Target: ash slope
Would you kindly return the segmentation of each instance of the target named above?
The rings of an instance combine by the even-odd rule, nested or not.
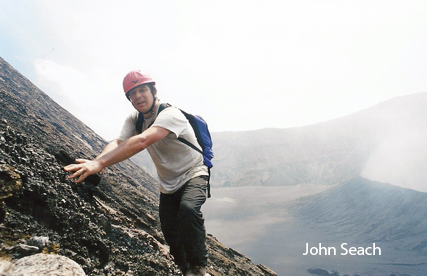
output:
[[[357,177],[345,183],[318,194],[299,199],[289,207],[291,213],[304,221],[306,225],[322,233],[324,241],[334,244],[346,243],[364,247],[375,245],[381,248],[381,256],[371,257],[365,257],[364,261],[359,264],[358,272],[364,271],[361,275],[375,275],[374,270],[385,272],[379,275],[389,275],[393,272],[399,275],[423,275],[427,266],[427,193],[420,192],[362,178]],[[336,260],[326,258],[323,268],[328,268],[328,265],[336,265]],[[350,267],[352,262],[345,264],[348,259],[354,260],[349,257],[340,261],[343,268]]]
[[[106,144],[98,135],[53,101],[0,57],[0,108],[1,112],[0,135],[0,227],[1,255],[16,258],[22,257],[19,244],[24,243],[34,236],[48,237],[51,243],[45,250],[52,251],[70,258],[79,263],[88,275],[122,275],[126,273],[136,275],[179,275],[178,271],[166,249],[157,218],[158,190],[156,181],[131,162],[127,161],[107,169],[98,176],[93,177],[82,184],[75,184],[66,179],[62,167],[77,157],[94,158]],[[276,275],[263,265],[254,265],[249,259],[235,251],[224,246],[213,237],[209,236],[208,243],[210,256],[208,272],[212,275]]]
[[[407,243],[402,243],[396,249],[407,250],[414,250],[423,256],[427,256],[427,193],[420,192],[362,178],[357,177],[342,185],[339,185],[319,194],[299,199],[291,209],[299,216],[308,219],[319,226],[327,225],[335,236],[349,235],[359,237],[356,241],[361,243],[374,242],[399,242],[412,238],[419,238],[418,242],[408,247]]]

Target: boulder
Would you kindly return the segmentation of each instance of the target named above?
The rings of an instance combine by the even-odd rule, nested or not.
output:
[[[23,276],[25,275],[39,276],[81,276],[86,275],[82,268],[78,264],[72,260],[64,256],[49,254],[37,254],[27,257],[23,258],[13,262],[5,261],[6,260],[0,261],[0,276]]]

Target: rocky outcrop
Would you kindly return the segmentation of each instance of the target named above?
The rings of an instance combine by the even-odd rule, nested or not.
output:
[[[13,167],[7,166],[9,165],[0,164],[0,204],[3,204],[4,199],[13,196],[14,193],[18,191],[21,185],[21,182],[20,175],[15,172],[14,171]]]
[[[80,184],[76,184],[67,179],[63,167],[74,161],[74,157],[93,158],[107,144],[99,136],[52,100],[0,58],[0,211],[0,258],[11,259],[14,267],[30,255],[39,254],[63,256],[77,263],[87,275],[180,275],[161,233],[158,218],[158,183],[129,160],[113,166]],[[227,275],[277,275],[266,267],[253,264],[249,259],[219,243],[214,237],[208,236],[209,258],[208,271],[212,276]],[[0,264],[8,269],[12,269],[8,265]]]

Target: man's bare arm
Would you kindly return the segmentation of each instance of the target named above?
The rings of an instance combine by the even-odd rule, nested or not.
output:
[[[108,144],[101,153],[102,154],[100,154],[95,158],[98,159],[107,153],[111,151],[112,151],[119,146],[122,142],[122,141],[117,139],[113,141]]]
[[[98,173],[104,168],[112,165],[127,159],[139,152],[145,149],[150,145],[166,137],[170,132],[169,130],[159,127],[151,127],[139,135],[134,136],[123,142],[115,144],[114,141],[108,145],[100,155],[94,160],[76,159],[77,164],[72,164],[63,168],[66,172],[75,172],[67,178],[69,179],[79,178],[75,181],[78,183],[83,181],[89,175]]]

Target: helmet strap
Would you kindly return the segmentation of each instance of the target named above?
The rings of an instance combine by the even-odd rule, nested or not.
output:
[[[152,114],[154,114],[154,107],[157,99],[156,98],[154,95],[153,91],[152,90],[153,99],[153,103],[150,109],[148,109],[150,110],[144,113],[142,113],[143,115],[151,113]]]

